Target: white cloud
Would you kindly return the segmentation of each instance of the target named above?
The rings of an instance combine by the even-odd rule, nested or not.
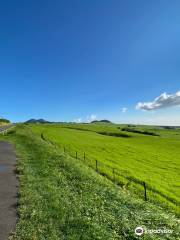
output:
[[[124,106],[121,110],[122,113],[126,113],[127,112],[127,108],[125,107]]]
[[[89,123],[95,120],[97,120],[97,115],[93,114],[89,114],[91,115],[87,115],[86,118],[78,118],[73,120],[73,122],[80,123],[85,122]]]
[[[97,120],[97,115],[93,114],[89,115],[85,118],[88,119],[85,121],[90,122],[91,122],[95,120]]]
[[[74,122],[79,123],[83,122],[82,121],[82,119],[80,118],[76,119],[75,118]]]
[[[179,91],[174,94],[170,94],[164,93],[162,94],[158,97],[153,100],[155,101],[149,102],[143,102],[145,103],[140,102],[136,105],[136,109],[140,109],[149,111],[162,108],[177,106],[180,106],[180,91]]]

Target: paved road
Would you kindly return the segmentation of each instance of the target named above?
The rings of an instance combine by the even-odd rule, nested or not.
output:
[[[17,194],[18,183],[14,170],[15,172],[16,157],[15,153],[14,148],[10,143],[2,141],[0,141],[0,240],[7,240],[10,234],[15,228],[15,227],[17,220],[17,201],[18,203]]]

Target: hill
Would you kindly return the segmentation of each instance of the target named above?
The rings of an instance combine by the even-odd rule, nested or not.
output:
[[[111,123],[112,125],[112,122],[108,120],[104,119],[105,120],[95,120],[90,123]]]
[[[0,125],[5,125],[10,123],[10,121],[4,118],[0,118]]]
[[[43,119],[31,119],[25,122],[26,123],[50,123],[50,122]]]

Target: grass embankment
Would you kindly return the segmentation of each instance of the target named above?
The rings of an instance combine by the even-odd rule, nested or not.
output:
[[[95,160],[98,160],[98,168],[101,173],[106,175],[112,179],[114,178],[112,169],[115,168],[116,182],[128,189],[136,193],[143,198],[144,194],[142,183],[142,181],[146,181],[148,198],[150,201],[154,201],[174,211],[179,214],[180,195],[179,174],[180,168],[179,164],[180,148],[180,130],[165,130],[157,128],[147,127],[143,127],[133,128],[132,132],[127,132],[128,137],[124,136],[125,131],[121,131],[119,128],[124,129],[125,126],[110,124],[63,124],[59,125],[32,125],[31,128],[33,132],[39,134],[43,133],[46,138],[55,143],[61,148],[65,147],[68,152],[75,156],[77,151],[78,157],[83,160],[84,151],[86,154],[86,163],[95,167]],[[153,135],[146,135],[147,132]],[[102,135],[105,131],[106,135]]]
[[[19,198],[19,221],[17,225],[16,232],[12,238],[17,240],[59,240],[63,239],[72,240],[86,240],[90,239],[94,240],[98,239],[103,240],[138,239],[134,234],[134,228],[140,225],[145,228],[150,229],[164,228],[173,230],[173,234],[145,234],[140,239],[174,239],[178,239],[178,229],[179,223],[177,219],[173,214],[166,212],[161,208],[144,201],[132,197],[128,192],[117,187],[111,182],[83,164],[79,161],[63,153],[58,149],[44,141],[37,135],[33,134],[31,130],[27,127],[19,126],[9,132],[8,136],[4,138],[15,143],[17,152],[19,157],[17,169],[19,176],[20,185]]]
[[[0,126],[2,126],[10,124],[10,121],[6,119],[0,118]]]

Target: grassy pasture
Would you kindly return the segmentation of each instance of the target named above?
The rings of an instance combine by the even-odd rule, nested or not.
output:
[[[107,124],[62,124],[60,125],[33,125],[30,127],[33,132],[39,134],[43,133],[46,138],[54,142],[60,147],[65,146],[67,151],[73,156],[78,152],[78,156],[82,159],[85,151],[88,160],[86,162],[87,164],[91,161],[95,168],[95,159],[98,159],[99,168],[102,173],[106,174],[109,178],[113,179],[114,177],[112,170],[113,167],[117,173],[115,177],[117,182],[124,186],[124,188],[129,189],[143,197],[143,187],[140,183],[144,180],[147,184],[148,192],[148,198],[153,201],[158,201],[160,204],[172,209],[179,214],[180,192],[179,176],[180,170],[180,130],[171,130],[141,126],[135,128],[141,132],[146,131],[151,132],[160,136],[154,136],[130,132],[122,131],[123,125]],[[108,135],[102,135],[102,132]],[[123,136],[124,133],[128,136]]]
[[[60,148],[56,148],[42,139],[39,133],[43,130],[50,136],[63,134],[65,140],[69,142],[69,132],[73,133],[77,140],[83,134],[76,130],[60,128],[59,126],[49,126],[41,125],[28,127],[20,125],[9,131],[7,136],[0,135],[0,139],[12,141],[15,144],[17,153],[19,158],[17,168],[20,183],[19,196],[19,220],[15,231],[10,239],[13,240],[62,240],[133,240],[140,239],[135,235],[134,230],[137,226],[141,226],[145,229],[168,229],[174,231],[170,234],[144,234],[141,238],[143,240],[174,240],[178,239],[179,229],[179,220],[175,215],[154,204],[142,200],[133,196],[126,190],[118,187],[110,181],[100,175],[80,161],[77,160],[64,153]],[[109,137],[97,134],[98,137],[105,138]],[[88,133],[93,135],[96,133]]]

